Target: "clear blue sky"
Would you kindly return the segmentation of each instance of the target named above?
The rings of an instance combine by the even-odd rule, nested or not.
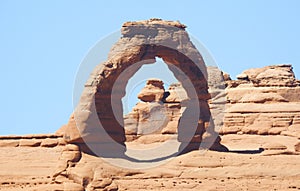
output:
[[[50,133],[55,131],[63,124],[67,123],[69,117],[72,112],[72,99],[74,79],[78,68],[82,60],[88,51],[98,40],[119,29],[124,21],[143,20],[155,17],[170,20],[178,20],[187,25],[187,30],[208,48],[216,60],[220,68],[233,76],[249,68],[281,63],[292,63],[298,78],[300,77],[300,40],[299,36],[300,30],[299,20],[300,16],[300,1],[294,0],[280,1],[276,0],[222,1],[203,1],[199,0],[174,2],[170,0],[132,1],[81,1],[71,0],[27,1],[1,0],[0,5],[0,53],[1,57],[0,80],[1,93],[0,98],[1,109],[0,114],[0,134]]]

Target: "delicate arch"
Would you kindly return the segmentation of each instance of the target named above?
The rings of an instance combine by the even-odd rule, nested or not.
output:
[[[187,109],[181,117],[179,126],[178,133],[178,140],[189,145],[196,143],[196,148],[203,139],[202,138],[205,131],[207,137],[215,132],[213,129],[208,131],[207,127],[210,121],[211,115],[207,101],[210,97],[208,91],[206,66],[201,55],[190,40],[184,26],[178,22],[164,21],[156,19],[138,22],[127,22],[122,27],[122,36],[116,44],[112,48],[108,56],[107,61],[97,66],[92,73],[85,87],[79,103],[74,112],[74,117],[69,123],[67,133],[69,142],[77,142],[94,143],[106,145],[112,150],[109,144],[113,141],[123,146],[123,151],[125,151],[125,135],[123,117],[123,111],[121,99],[126,94],[125,89],[128,81],[138,70],[144,64],[155,63],[155,57],[162,58],[174,75],[182,84],[186,91],[188,96],[192,102],[190,103],[191,109]],[[117,80],[122,73],[130,66],[130,70],[122,77],[122,80]],[[112,94],[112,90],[113,86],[117,86],[118,91]],[[77,133],[68,133],[68,131],[73,132],[75,127],[79,130]],[[195,114],[193,107],[202,111]],[[100,130],[99,125],[99,121],[105,131]],[[196,121],[190,118],[194,115],[198,115],[193,117]],[[74,118],[77,125],[74,127]],[[192,137],[187,136],[192,132]],[[217,139],[217,144],[221,139]],[[105,136],[106,132],[109,136]]]

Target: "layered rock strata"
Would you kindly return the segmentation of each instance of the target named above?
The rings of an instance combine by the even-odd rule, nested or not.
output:
[[[216,128],[220,134],[244,134],[275,135],[283,135],[300,137],[300,91],[299,80],[296,80],[291,65],[275,65],[256,69],[247,70],[238,76],[237,80],[231,80],[229,75],[225,74],[215,67],[208,67],[208,82],[211,99],[208,100],[212,118]],[[181,102],[188,98],[183,93],[180,98],[175,92],[185,92],[183,87],[179,84],[170,85],[170,89],[166,91],[167,96],[163,102],[164,107],[161,107],[161,112],[166,113],[175,113],[177,117],[167,114],[167,119],[173,119],[162,122],[167,127],[172,126],[174,130],[169,132],[176,135],[176,129],[182,106]],[[138,116],[134,111],[141,110],[144,116],[152,117],[150,109],[140,108],[143,104],[139,102],[132,112],[127,116],[125,122],[130,121],[131,115]],[[168,112],[170,103],[177,105],[173,107],[172,112]],[[168,132],[162,129],[161,134]]]
[[[157,79],[149,79],[146,84],[146,85],[137,96],[140,100],[133,108],[131,112],[124,116],[125,130],[127,141],[136,141],[144,143],[162,142],[168,139],[178,136],[178,128],[181,116],[186,108],[185,102],[189,99],[185,90],[179,82],[171,84],[167,90],[164,89],[162,80]],[[211,114],[211,123],[214,123],[216,129],[220,130],[223,125],[223,120],[226,101],[225,86],[225,82],[223,78],[223,73],[216,67],[208,66],[208,82],[210,98],[208,101]],[[158,97],[161,99],[154,99]]]
[[[142,89],[138,96],[140,100],[133,108],[131,112],[124,116],[125,128],[126,135],[127,141],[131,141],[143,136],[149,135],[147,141],[148,143],[152,142],[161,141],[168,138],[168,135],[178,135],[178,128],[179,120],[184,111],[186,107],[181,103],[188,98],[185,91],[182,87],[180,83],[172,84],[169,86],[168,90],[164,91],[163,82],[158,79],[152,79],[147,81],[147,85]],[[154,92],[152,86],[158,83],[161,85],[158,90],[155,91]],[[154,97],[160,97],[160,100],[155,101]],[[148,97],[152,97],[154,99],[149,100]],[[157,135],[161,135],[160,137]],[[143,139],[145,141],[144,136]]]
[[[226,90],[227,96],[227,101],[224,122],[224,126],[220,132],[222,134],[239,133],[268,135],[288,135],[300,137],[300,85],[299,80],[296,79],[291,65],[275,65],[261,68],[247,70],[237,76],[237,80],[227,81],[228,86]]]

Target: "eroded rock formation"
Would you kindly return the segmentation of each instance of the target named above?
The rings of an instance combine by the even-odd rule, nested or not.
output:
[[[121,30],[122,36],[119,40],[112,48],[109,54],[106,62],[99,65],[95,68],[86,84],[79,103],[74,112],[67,126],[64,127],[62,131],[67,142],[72,143],[92,143],[96,142],[99,147],[100,143],[110,151],[115,150],[117,146],[119,148],[115,152],[119,154],[126,151],[125,142],[126,138],[125,136],[122,105],[121,99],[125,94],[125,89],[127,82],[140,67],[144,64],[150,64],[155,62],[155,57],[162,58],[174,75],[181,83],[185,89],[189,99],[185,110],[181,116],[181,125],[178,125],[178,141],[182,143],[181,151],[193,149],[198,149],[200,142],[213,149],[225,149],[219,145],[220,139],[214,129],[214,124],[210,123],[211,115],[207,101],[210,97],[208,91],[206,66],[201,55],[190,40],[184,26],[178,22],[168,21],[163,21],[159,19],[152,19],[145,21],[124,23]],[[151,84],[151,86],[156,92],[155,97],[151,97],[150,93],[143,91],[139,98],[149,101],[153,99],[159,101],[162,97],[162,92],[158,84]],[[105,148],[99,149],[95,150],[105,150]],[[119,147],[123,144],[123,148]]]
[[[28,191],[41,190],[79,191],[126,190],[143,190],[147,189],[160,190],[237,190],[259,190],[263,189],[290,190],[300,189],[299,178],[300,153],[299,146],[299,140],[295,137],[276,135],[261,136],[257,135],[238,135],[232,134],[222,136],[222,142],[233,152],[229,153],[209,151],[202,153],[195,151],[179,156],[159,167],[139,170],[135,169],[115,167],[102,159],[81,151],[78,145],[65,143],[62,137],[55,135],[2,136],[0,136],[0,190],[8,191],[15,191],[24,190]],[[145,144],[139,144],[141,150]],[[262,153],[258,148],[265,148]]]
[[[149,80],[148,80],[146,85],[143,89],[138,95],[138,98],[143,101],[146,102],[158,102],[163,100],[165,91],[164,89],[163,82],[160,80],[155,79],[151,79]]]
[[[237,76],[237,80],[227,81],[228,86],[226,90],[228,103],[226,105],[227,108],[225,113],[224,126],[220,132],[221,134],[236,133],[258,134],[265,135],[288,135],[300,137],[300,86],[299,80],[296,80],[291,65],[275,65],[261,68],[247,70]]]
[[[211,96],[209,103],[210,108],[216,129],[222,134],[244,134],[275,135],[283,135],[300,137],[300,88],[299,81],[295,78],[291,65],[274,65],[256,69],[247,70],[237,76],[237,80],[231,80],[227,73],[225,74],[215,67],[208,67],[208,78],[209,92]],[[182,106],[181,102],[187,98],[183,93],[181,97],[177,96],[176,92],[185,92],[180,83],[169,88],[172,89],[165,92],[169,94],[165,99],[161,111],[166,113],[167,119],[171,118],[175,120],[168,120],[162,123],[166,126],[170,126],[174,127],[178,122]],[[143,104],[139,102],[133,112],[127,118],[134,113],[136,109],[148,117],[152,115],[150,109],[138,108]],[[170,101],[176,103],[176,107],[174,106],[172,112],[168,112]],[[176,113],[178,117],[174,117],[167,113]],[[169,93],[176,87],[177,91]],[[169,131],[175,134],[177,131]],[[163,129],[160,133],[166,132]]]
[[[165,92],[162,81],[158,79],[152,79],[147,81],[147,85],[142,89],[138,96],[141,101],[136,104],[133,108],[131,112],[124,116],[125,128],[126,135],[127,141],[131,141],[136,139],[142,136],[150,135],[147,140],[143,137],[143,141],[148,143],[159,142],[163,141],[171,135],[178,135],[178,128],[179,120],[183,112],[186,107],[181,103],[188,99],[185,91],[180,83],[172,84],[170,86]],[[152,91],[152,85],[159,83],[160,85],[159,91]],[[146,99],[140,95],[146,95],[147,93],[147,97],[152,97],[154,98],[150,100]],[[160,97],[160,100],[155,101],[155,97]],[[154,136],[156,135],[162,135],[160,136]]]
[[[123,38],[114,46],[108,61],[102,66],[98,66],[87,83],[80,104],[75,112],[71,117],[68,124],[59,129],[56,134],[12,136],[0,136],[0,190],[29,190],[99,191],[136,190],[290,190],[300,189],[299,178],[300,155],[299,128],[300,120],[299,81],[295,79],[291,65],[268,66],[263,68],[247,70],[238,76],[238,80],[231,80],[229,75],[224,73],[213,67],[209,67],[201,73],[190,65],[191,61],[182,56],[181,52],[175,52],[163,46],[138,45],[133,47],[130,41],[137,42],[158,41],[162,39],[177,46],[183,46],[177,43],[187,42],[187,46],[181,48],[190,48],[195,51],[184,30],[185,26],[177,22],[168,22],[155,19],[149,21],[131,22],[125,23],[123,27]],[[106,138],[93,129],[99,124],[89,121],[92,118],[99,118],[111,128],[108,132],[118,130],[110,136],[121,143],[127,138],[127,143],[142,151],[149,146],[156,146],[156,141],[163,141],[171,136],[179,136],[178,121],[183,117],[190,98],[200,99],[198,106],[205,112],[198,118],[200,122],[199,127],[201,138],[210,135],[206,128],[210,123],[209,119],[212,117],[216,127],[222,127],[224,118],[224,126],[220,131],[222,135],[222,143],[229,148],[231,152],[220,152],[208,151],[204,152],[192,151],[175,157],[160,166],[151,168],[137,169],[133,166],[122,168],[115,166],[108,162],[106,157],[99,157],[92,153],[85,150],[82,144],[83,140],[98,141],[97,136],[101,135],[102,141]],[[152,59],[156,56],[162,57],[174,73],[171,63],[188,73],[192,72],[191,79],[198,90],[195,98],[192,91],[186,91],[189,87],[188,79],[178,77],[181,83],[173,84],[165,91],[162,80],[151,79],[138,96],[141,100],[125,118],[125,130],[122,125],[114,127],[118,120],[112,117],[112,105],[106,96],[111,96],[111,82],[119,81],[114,76],[118,76],[134,62],[148,58]],[[117,108],[121,107],[119,97],[124,94],[124,84],[117,83],[117,90],[121,90],[113,100],[117,102]],[[120,82],[125,82],[144,62],[130,70]],[[190,55],[204,67],[200,54],[193,51]],[[166,33],[171,28],[173,39],[166,38]],[[156,122],[158,129],[148,126],[149,121]],[[151,137],[137,141],[149,133]],[[75,122],[76,115],[81,116],[80,120]],[[204,80],[204,75],[208,75],[208,81]],[[150,53],[144,54],[146,48]],[[186,65],[193,68],[186,69]],[[183,42],[177,39],[184,38]],[[159,118],[166,115],[165,119]],[[144,34],[145,30],[149,32]]]
[[[146,85],[137,96],[140,100],[132,110],[131,112],[124,116],[125,129],[127,141],[131,141],[135,140],[144,143],[162,142],[169,138],[178,135],[178,126],[180,118],[186,108],[186,101],[189,99],[186,92],[180,83],[174,83],[169,86],[168,90],[164,89],[162,80],[156,79],[151,79],[147,81]],[[208,82],[210,97],[208,101],[212,119],[216,129],[220,130],[223,125],[224,112],[226,103],[225,84],[223,77],[223,73],[216,67],[208,66]],[[159,88],[154,85],[159,83]],[[155,100],[155,96],[161,98]],[[137,140],[142,136],[141,140]]]

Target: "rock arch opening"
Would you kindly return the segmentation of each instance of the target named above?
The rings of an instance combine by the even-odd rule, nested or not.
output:
[[[156,143],[163,143],[167,141],[178,139],[178,129],[179,121],[186,108],[184,104],[189,99],[186,94],[186,92],[182,86],[181,83],[177,82],[170,84],[167,89],[164,87],[164,83],[161,79],[151,78],[147,80],[145,86],[140,91],[137,96],[139,100],[130,112],[124,116],[124,125],[126,137],[126,145],[136,147],[140,145],[146,145],[150,146]]]
[[[122,98],[123,108],[124,115],[125,115],[132,111],[133,107],[141,100],[138,97],[138,95],[141,91],[146,85],[148,80],[151,79],[159,79],[163,81],[163,86],[165,90],[167,90],[171,84],[178,82],[174,75],[173,74],[168,68],[166,63],[161,59],[157,57],[156,58],[156,62],[152,64],[146,64],[144,65],[130,78],[126,87],[126,95]]]
[[[87,144],[93,152],[100,156],[118,156],[123,155],[126,150],[125,142],[126,138],[124,126],[122,100],[126,93],[125,89],[128,81],[144,64],[150,64],[154,63],[156,57],[161,58],[167,65],[176,78],[182,85],[186,92],[189,99],[186,103],[186,109],[180,118],[178,126],[178,141],[182,144],[179,150],[180,153],[199,148],[200,143],[209,142],[208,148],[217,149],[223,148],[220,144],[220,139],[214,130],[214,126],[212,121],[209,107],[207,101],[210,97],[208,90],[206,66],[201,55],[194,46],[190,40],[184,26],[178,22],[166,21],[153,19],[148,21],[134,22],[128,22],[123,25],[122,30],[122,36],[119,40],[112,48],[108,56],[107,61],[96,67],[92,73],[85,87],[79,103],[74,112],[74,116],[70,121],[68,126],[69,130],[66,134],[68,142]],[[79,130],[73,133],[75,128]],[[98,146],[93,148],[93,144]]]
[[[194,101],[199,106],[193,108],[193,114],[186,112],[187,118],[185,122],[190,127],[181,130],[185,132],[189,131],[195,131],[194,126],[197,126],[198,120],[192,120],[194,115],[200,115],[200,112],[196,110],[201,107],[202,109],[200,118],[202,123],[210,121],[210,115],[208,105],[206,101],[209,97],[205,75],[189,58],[176,50],[171,49],[167,47],[152,45],[146,45],[138,47],[147,50],[143,55],[149,59],[145,60],[140,60],[134,63],[119,63],[125,66],[120,66],[114,67],[113,65],[107,64],[108,67],[101,73],[106,79],[100,82],[97,87],[96,99],[95,100],[98,117],[103,127],[109,134],[113,140],[121,144],[123,144],[125,140],[124,123],[122,120],[123,109],[122,108],[121,99],[126,95],[125,88],[129,79],[140,69],[142,65],[152,63],[155,61],[155,57],[158,56],[164,60],[179,82],[180,81],[185,89],[190,100]],[[199,132],[199,137],[200,137],[203,132]],[[184,141],[189,141],[183,136]]]

